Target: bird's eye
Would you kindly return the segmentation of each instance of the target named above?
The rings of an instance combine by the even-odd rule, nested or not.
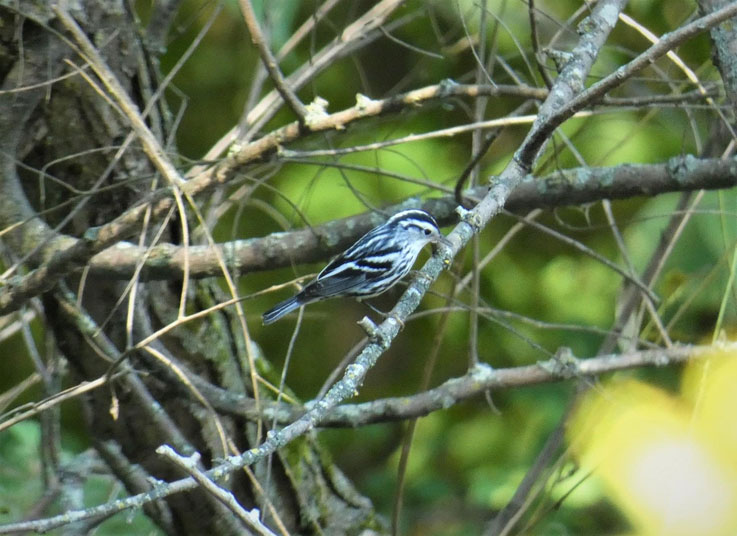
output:
[[[425,229],[424,232],[425,235],[429,235],[431,234],[431,230],[429,229]]]

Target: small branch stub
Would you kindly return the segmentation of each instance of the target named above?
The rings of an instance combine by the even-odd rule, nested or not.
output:
[[[481,229],[483,225],[479,216],[474,211],[465,209],[465,208],[459,205],[455,210],[459,216],[461,221],[466,223],[471,226],[474,234],[478,233]]]
[[[569,379],[580,376],[579,360],[575,356],[570,348],[566,347],[561,347],[552,358],[546,361],[537,362],[538,366],[556,377],[563,379]]]
[[[374,340],[380,337],[378,333],[378,327],[369,317],[365,316],[357,322],[360,327],[364,330],[370,339]]]

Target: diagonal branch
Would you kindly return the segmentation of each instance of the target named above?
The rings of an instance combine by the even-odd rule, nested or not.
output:
[[[300,124],[304,124],[306,120],[307,112],[306,108],[288,85],[279,68],[278,62],[272,53],[267,44],[262,33],[250,0],[239,0],[242,13],[253,43],[256,47],[261,57],[262,61],[278,92],[298,118]]]
[[[666,54],[681,43],[699,34],[716,26],[727,19],[737,15],[737,2],[733,2],[723,8],[697,19],[673,32],[666,34],[658,41],[634,59],[594,84],[588,89],[578,94],[558,109],[553,111],[543,125],[531,132],[531,144],[523,146],[517,157],[523,163],[532,157],[532,151],[539,146],[551,135],[553,130],[559,126],[573,114],[600,99],[607,93],[660,57]]]

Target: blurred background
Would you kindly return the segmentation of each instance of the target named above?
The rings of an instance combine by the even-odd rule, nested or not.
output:
[[[683,206],[684,194],[677,193],[500,215],[457,257],[451,269],[442,275],[353,401],[366,401],[421,392],[425,376],[431,387],[466,373],[473,358],[497,368],[532,365],[567,347],[580,359],[596,356],[615,322],[624,278],[599,260],[607,258],[627,272],[643,273],[672,217]],[[447,98],[353,124],[347,130],[315,134],[287,147],[289,153],[245,172],[241,181],[221,193],[222,209],[212,232],[222,242],[311,226],[395,204],[414,196],[424,199],[449,195],[488,130],[396,144],[385,148],[315,156],[309,151],[348,148],[510,115],[536,113],[536,105],[522,96]],[[400,526],[402,534],[478,534],[493,513],[506,505],[573,400],[578,381],[563,382],[490,392],[492,402],[480,396],[418,420],[406,468]],[[330,114],[355,105],[357,93],[376,100],[437,83],[545,86],[535,59],[527,4],[516,0],[407,1],[393,14],[379,39],[332,63],[297,93],[304,103],[325,98]],[[676,62],[664,57],[607,96],[618,100],[565,123],[547,146],[532,174],[541,178],[566,169],[664,163],[679,156],[719,157],[726,146],[719,104],[677,98],[698,90]],[[268,80],[253,89],[259,59],[251,44],[237,1],[183,0],[159,64],[163,74],[177,69],[166,97],[177,124],[178,162],[184,170],[201,159],[240,120],[249,101],[256,102],[272,88]],[[690,195],[686,218],[654,284],[660,328],[646,312],[626,327],[609,352],[665,345],[663,330],[672,343],[707,344],[715,338],[730,337],[735,325],[735,296],[731,283],[735,235],[735,192],[730,190]],[[349,298],[308,306],[296,333],[294,315],[264,328],[259,315],[295,291],[294,284],[245,301],[251,337],[278,372],[283,367],[294,336],[285,382],[301,400],[311,400],[364,334],[355,322],[372,311]],[[607,495],[606,486],[579,467],[564,448],[513,534],[618,534],[633,530],[630,521]],[[328,429],[318,432],[339,466],[387,518],[391,518],[399,485],[398,467],[408,423],[392,422],[347,429]],[[13,495],[18,512],[38,497],[37,425],[31,420],[0,434],[0,493]],[[286,75],[306,64],[374,2],[341,0],[279,63]],[[568,52],[578,39],[576,26],[587,12],[580,1],[536,0],[538,47]],[[273,51],[280,51],[301,24],[312,17],[323,1],[253,0]],[[656,36],[674,30],[699,15],[696,3],[683,0],[630,1],[625,13]],[[34,372],[24,337],[32,336],[41,348],[49,339],[39,322],[32,322],[29,335],[19,331],[1,339],[0,352],[5,361],[0,391],[10,390]],[[619,22],[599,56],[588,84],[615,70],[651,45],[639,29]],[[484,185],[503,169],[529,129],[529,123],[503,127],[470,179]],[[712,63],[709,36],[702,33],[675,51],[720,104],[720,77]],[[237,282],[244,297],[323,268],[324,262],[242,275]],[[639,379],[669,394],[679,389],[680,366],[617,372],[614,379]],[[88,448],[75,401],[62,405],[64,448],[69,456]],[[108,522],[99,529],[99,535],[156,531],[140,515],[135,524]],[[596,253],[588,254],[542,229],[518,223],[525,216]],[[286,108],[259,129],[265,133],[295,119]],[[400,287],[371,302],[383,311],[391,308],[402,292]],[[152,1],[138,0],[133,7],[145,26],[154,6]],[[40,399],[40,391],[32,388],[12,403],[16,405]],[[91,483],[91,497],[110,493],[109,483]],[[474,273],[473,268],[503,240],[507,240],[490,261]],[[549,77],[555,80],[555,61],[539,53]],[[480,312],[476,327],[469,315],[473,306]],[[457,283],[468,275],[473,282],[456,290]],[[240,198],[239,188],[261,185]],[[653,97],[672,95],[670,103]]]

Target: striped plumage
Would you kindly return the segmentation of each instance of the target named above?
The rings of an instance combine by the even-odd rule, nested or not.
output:
[[[445,241],[433,217],[423,210],[413,209],[399,212],[384,223],[370,231],[326,266],[315,279],[296,295],[278,304],[263,315],[263,324],[269,324],[301,306],[328,298],[341,296],[368,297],[380,294],[390,288],[409,272],[423,247],[429,243]]]

